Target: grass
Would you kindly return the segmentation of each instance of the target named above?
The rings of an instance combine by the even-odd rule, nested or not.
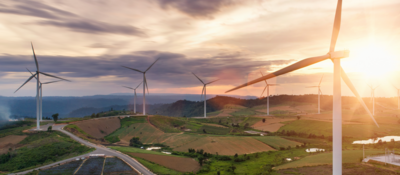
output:
[[[225,135],[230,133],[230,128],[225,128],[213,126],[205,125],[204,125],[196,131],[198,132],[196,133],[204,133],[205,130],[207,134],[208,134]]]
[[[159,129],[167,133],[177,133],[182,132],[178,129],[174,127],[176,127],[183,126],[186,122],[177,118],[157,115],[154,116],[149,118],[151,124],[152,124],[158,128]]]
[[[299,160],[278,166],[276,169],[280,169],[293,168],[307,166],[312,166],[328,164],[332,164],[332,152],[326,152],[328,153],[323,153],[307,156]],[[344,150],[342,154],[343,154],[343,163],[356,163],[360,162],[360,158],[362,158],[363,154],[363,150]],[[378,154],[382,153],[383,155],[384,151],[384,150],[379,149],[381,150],[365,150],[365,156]]]
[[[34,122],[26,121],[19,121],[17,122],[4,122],[0,128],[0,137],[4,137],[8,135],[21,135],[25,134],[21,131],[25,130],[30,129],[35,126],[36,126]]]
[[[301,143],[314,144],[322,144],[326,142],[326,140],[318,139],[305,138],[297,137],[281,136],[279,136],[285,139],[290,140]]]
[[[87,133],[81,129],[77,126],[73,124],[70,124],[64,127],[65,128],[69,128],[77,130],[79,132],[84,135],[88,137],[93,137],[91,136]]]
[[[396,135],[400,135],[400,128],[396,125],[381,124],[379,128],[372,124],[347,124],[343,126],[343,136],[352,137],[358,139],[367,139],[379,136]],[[296,120],[294,121],[283,122],[287,125],[280,128],[279,131],[286,130],[286,131],[293,130],[297,132],[303,132],[308,134],[311,133],[318,135],[331,136],[332,134],[332,122],[327,122],[308,120]]]
[[[1,155],[3,163],[0,166],[0,171],[8,171],[15,172],[33,168],[47,164],[52,163],[56,161],[80,155],[95,149],[84,146],[77,142],[73,140],[68,136],[58,131],[51,132],[41,132],[29,134],[21,143],[27,145],[18,149],[10,151],[11,158],[8,159],[4,157],[10,157],[6,154]]]
[[[120,122],[121,126],[110,134],[104,137],[104,139],[111,143],[115,143],[120,141],[120,140],[119,136],[123,133],[125,133],[130,131],[134,128],[129,126],[132,126],[138,123],[147,123],[146,116],[132,116],[130,117],[126,117],[121,119]]]
[[[301,143],[296,142],[289,140],[276,136],[264,136],[262,137],[253,137],[253,138],[258,140],[276,149],[279,149],[281,147],[287,148],[289,145],[292,148],[296,147],[296,145],[301,145]]]

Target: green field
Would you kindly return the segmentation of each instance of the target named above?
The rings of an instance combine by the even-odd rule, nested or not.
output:
[[[328,164],[332,164],[332,152],[326,152],[328,153],[323,153],[307,156],[299,160],[298,160],[278,166],[276,169],[297,168],[295,167],[312,166]],[[357,163],[361,161],[360,159],[363,155],[363,151],[361,150],[344,150],[342,154],[343,154],[343,163]],[[378,154],[384,154],[384,150],[365,150],[365,156],[373,155]]]
[[[119,128],[110,134],[104,137],[108,142],[112,143],[119,142],[120,140],[120,139],[133,130],[133,129],[134,128],[129,126],[134,126],[134,124],[141,123],[147,123],[146,116],[132,116],[130,117],[126,117],[121,119],[120,121],[121,125],[120,128]]]
[[[205,130],[205,133],[209,134],[224,135],[229,134],[230,132],[230,128],[226,128],[214,126],[204,125],[196,131],[198,132],[196,133],[204,133]]]
[[[143,149],[131,147],[127,147],[113,146],[109,146],[109,148],[122,152],[127,153],[138,153],[153,154],[167,156],[179,157],[183,157],[184,156],[173,155],[165,154],[160,152],[154,151],[150,151]]]
[[[290,146],[291,148],[295,148],[297,144],[298,145],[302,145],[300,144],[302,143],[296,142],[289,140],[276,136],[266,136],[262,137],[253,137],[253,138],[258,140],[274,148],[279,150],[280,147],[288,148],[286,147]]]
[[[302,143],[313,144],[324,144],[328,142],[326,140],[318,139],[305,138],[297,137],[281,136],[282,138],[293,141],[298,142],[304,144]]]
[[[396,135],[400,135],[400,127],[396,124],[390,125],[386,124],[382,124],[379,128],[373,124],[347,124],[343,126],[343,136],[352,137],[356,139],[367,139],[378,136]],[[293,121],[283,122],[287,124],[279,129],[279,132],[283,130],[288,131],[293,130],[297,132],[303,132],[308,134],[311,133],[318,135],[331,136],[332,134],[332,122],[327,122],[308,120],[297,120]]]
[[[155,115],[155,116],[149,118],[151,124],[152,124],[158,128],[166,133],[177,133],[181,132],[180,130],[175,127],[178,127],[183,126],[186,122],[178,118]]]
[[[170,169],[169,169],[165,167],[149,161],[143,159],[138,157],[132,156],[133,157],[143,165],[151,171],[156,174],[167,175],[178,175],[183,174],[183,173]]]

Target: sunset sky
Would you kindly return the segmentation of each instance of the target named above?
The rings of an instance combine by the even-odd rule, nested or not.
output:
[[[132,92],[120,86],[135,86],[142,81],[142,74],[121,67],[121,65],[144,70],[157,58],[161,59],[147,72],[147,77],[150,93],[164,93],[197,94],[201,93],[202,85],[190,72],[195,73],[206,82],[217,79],[221,80],[208,86],[207,93],[224,95],[227,90],[261,76],[260,71],[266,74],[308,57],[323,55],[328,52],[337,0],[240,0],[152,0],[144,1],[120,0],[116,1],[102,0],[47,0],[30,1],[26,0],[1,0],[0,8],[0,96],[35,96],[36,82],[33,80],[16,93],[13,92],[31,75],[25,69],[36,70],[30,43],[34,45],[41,71],[72,80],[44,86],[43,96],[76,96]],[[396,91],[391,84],[400,87],[400,0],[343,0],[342,23],[336,50],[350,49],[350,57],[342,59],[342,66],[362,96],[367,97],[371,94],[367,84],[380,85],[375,92],[376,96],[392,97],[396,95]],[[333,65],[330,59],[269,81],[281,85],[271,89],[271,94],[316,94],[318,89],[305,87],[318,85],[322,75],[322,94],[332,94],[332,79]],[[260,95],[266,83],[259,83],[251,86],[225,95]],[[352,95],[344,83],[342,83],[343,95]],[[42,76],[42,82],[51,81],[55,79]]]

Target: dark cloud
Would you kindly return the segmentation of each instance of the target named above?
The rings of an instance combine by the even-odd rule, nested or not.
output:
[[[219,12],[222,8],[232,6],[236,4],[237,4],[237,2],[233,0],[157,0],[160,6],[164,9],[173,8],[183,13],[195,18],[207,18],[209,19],[214,17],[212,16]]]
[[[85,33],[107,33],[118,34],[133,35],[143,37],[147,36],[146,35],[146,34],[138,28],[132,26],[122,25],[109,24],[107,23],[96,21],[72,21],[68,22],[62,21],[61,22],[57,21],[43,21],[37,23],[43,25],[48,25],[58,27],[65,28],[69,29],[73,31]]]
[[[199,83],[190,72],[194,72],[206,82],[219,78],[223,79],[218,83],[226,84],[242,82],[249,72],[260,67],[264,67],[268,70],[271,66],[282,65],[292,62],[292,60],[278,60],[256,61],[240,53],[225,54],[204,58],[188,58],[184,55],[176,53],[153,51],[143,51],[135,52],[130,55],[120,55],[116,56],[106,55],[98,57],[76,57],[54,56],[40,56],[40,51],[36,51],[41,71],[64,77],[73,81],[75,77],[98,78],[102,76],[113,76],[131,78],[141,80],[142,74],[122,67],[120,66],[126,66],[144,71],[154,62],[157,57],[161,59],[150,69],[146,75],[151,83],[154,83],[177,87],[178,85],[197,86]],[[25,66],[34,71],[35,69],[34,62],[32,56],[5,55],[0,57],[0,69],[4,72],[26,72]]]
[[[67,11],[61,10],[39,2],[31,1],[13,1],[13,3],[7,4],[2,4],[0,7],[0,13],[5,13],[19,15],[31,16],[36,17],[43,18],[46,20],[37,21],[29,24],[47,25],[56,27],[65,28],[77,32],[97,34],[105,34],[103,33],[115,34],[132,35],[142,37],[146,36],[145,32],[138,28],[133,26],[127,25],[122,25],[103,22],[94,20],[86,19],[75,14]]]

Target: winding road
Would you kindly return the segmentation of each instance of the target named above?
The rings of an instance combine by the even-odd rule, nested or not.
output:
[[[34,170],[48,168],[56,165],[74,160],[78,158],[89,156],[91,154],[104,154],[107,156],[114,156],[119,158],[123,160],[130,165],[135,168],[135,170],[144,175],[154,175],[154,173],[153,173],[144,166],[134,159],[129,156],[122,153],[118,151],[113,150],[102,145],[92,144],[94,143],[89,142],[78,137],[67,131],[63,130],[63,127],[67,125],[68,124],[65,124],[61,125],[53,125],[53,130],[56,130],[64,133],[68,135],[73,139],[89,147],[92,147],[96,149],[96,150],[90,153],[71,158],[60,161],[47,165],[33,169],[22,172],[16,173],[14,174],[25,174],[30,172]],[[49,125],[43,125],[45,126],[41,126],[42,131],[46,131],[48,126]]]

